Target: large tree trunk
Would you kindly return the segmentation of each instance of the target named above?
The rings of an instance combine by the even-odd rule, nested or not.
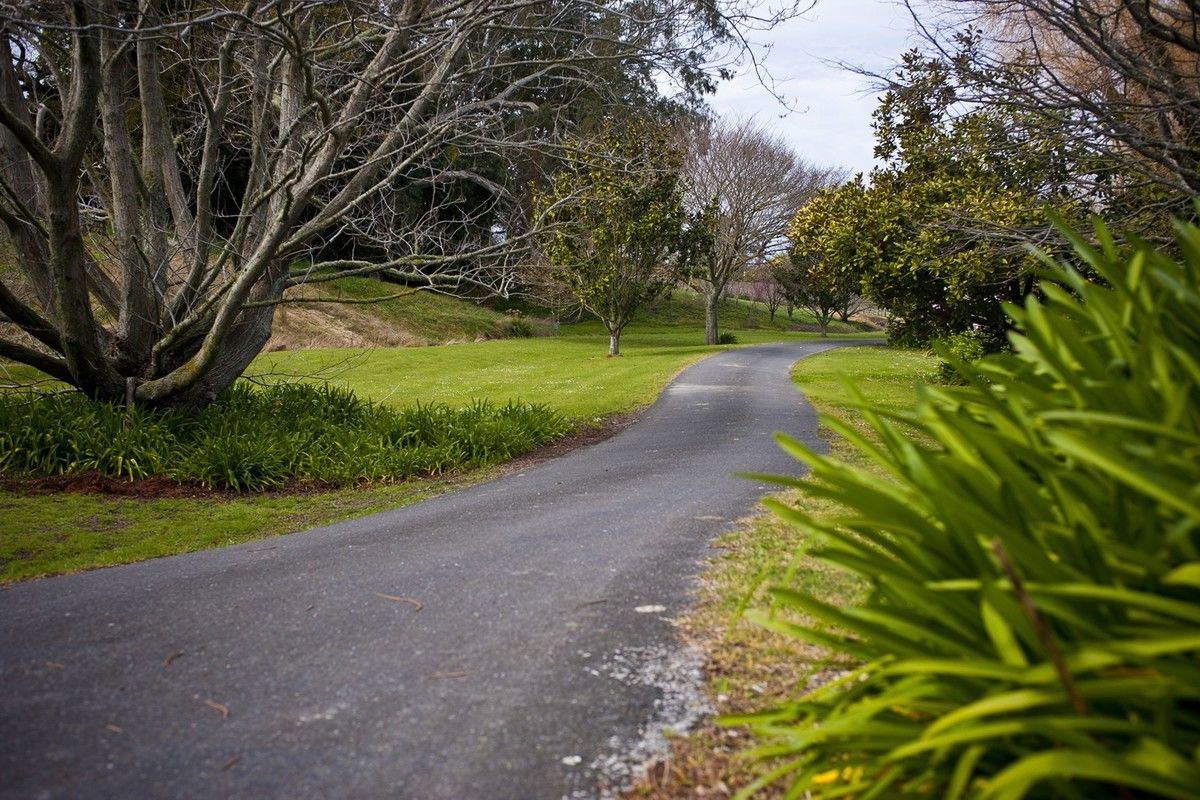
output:
[[[200,409],[210,404],[223,391],[241,376],[250,364],[261,352],[271,335],[275,306],[244,309],[225,340],[220,354],[206,374],[182,392],[168,399],[168,404],[176,407]]]
[[[718,310],[721,297],[721,292],[714,291],[705,295],[705,340],[707,345],[714,345],[718,343],[719,334],[718,327]]]

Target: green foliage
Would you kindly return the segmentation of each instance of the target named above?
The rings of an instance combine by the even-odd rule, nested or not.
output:
[[[1019,110],[999,108],[965,109],[957,104],[960,89],[954,70],[939,58],[927,58],[914,51],[907,55],[875,114],[876,154],[885,164],[872,173],[869,187],[861,177],[839,188],[824,191],[799,212],[789,231],[794,253],[812,261],[816,287],[859,292],[892,313],[891,339],[904,345],[919,345],[958,332],[982,328],[989,342],[1002,342],[1009,323],[1002,310],[1003,302],[1020,302],[1032,287],[1036,260],[1025,247],[1030,238],[1046,231],[1043,208],[1050,204],[1071,215],[1089,207],[1092,199],[1078,185],[1091,167],[1073,147],[1034,128]]]
[[[855,181],[835,189],[823,189],[808,203],[799,210],[788,228],[793,245],[788,255],[776,259],[771,266],[771,277],[781,286],[789,303],[807,310],[815,318],[824,336],[835,314],[844,311],[847,318],[855,296],[860,293],[862,281],[858,265],[863,261],[857,251],[872,245],[862,237],[857,226],[855,203],[861,201],[865,191],[859,177]]]
[[[541,405],[476,401],[461,409],[435,403],[396,410],[362,401],[347,389],[303,384],[278,384],[260,390],[238,383],[197,416],[169,411],[126,410],[113,404],[92,402],[78,393],[50,395],[0,395],[0,472],[23,475],[59,475],[93,471],[128,480],[158,475],[211,487],[258,491],[301,480],[344,486],[366,481],[389,481],[499,463],[566,432],[568,425],[560,415]]]
[[[739,343],[736,335],[730,332],[723,332],[718,335],[717,344],[720,345],[731,345]]]
[[[1200,322],[1200,227],[1180,225],[1177,238],[1182,264],[1141,244],[1128,260],[1119,255],[1106,228],[1097,226],[1098,250],[1071,235],[1079,256],[1102,282],[1092,283],[1070,266],[1053,264],[1035,297],[1010,308],[1013,351],[961,366],[964,388],[925,388],[914,412],[863,409],[878,445],[838,420],[826,421],[874,463],[875,471],[833,461],[784,438],[783,446],[812,467],[813,480],[785,482],[840,505],[838,513],[818,517],[780,505],[777,513],[805,527],[821,544],[811,553],[861,576],[872,585],[866,601],[844,610],[790,587],[775,590],[780,614],[764,620],[770,627],[854,657],[862,665],[853,674],[753,719],[760,733],[774,740],[763,752],[786,760],[772,777],[790,779],[794,797],[1044,798],[1143,797],[1193,798],[1200,783]]]
[[[582,305],[602,320],[613,337],[618,337],[637,309],[670,287],[678,275],[680,250],[684,245],[685,216],[678,176],[679,159],[664,129],[648,123],[632,124],[607,131],[596,142],[577,142],[577,155],[557,177],[550,191],[536,195],[538,213],[548,225],[539,243],[546,257],[556,266],[555,277],[566,285]]]
[[[939,352],[945,357],[938,363],[937,382],[945,384],[966,382],[961,376],[959,370],[961,365],[973,363],[984,356],[989,350],[987,339],[982,331],[971,331],[954,334],[937,343]]]

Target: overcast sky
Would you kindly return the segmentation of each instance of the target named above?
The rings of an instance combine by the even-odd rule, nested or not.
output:
[[[847,167],[853,171],[868,171],[873,163],[872,150],[871,114],[878,103],[867,79],[826,62],[846,62],[881,71],[897,61],[901,53],[915,44],[909,12],[891,0],[820,0],[814,9],[769,33],[758,34],[759,43],[773,45],[763,60],[776,81],[777,89],[800,110],[790,114],[761,86],[749,68],[734,80],[723,85],[709,102],[719,113],[740,117],[752,116],[788,139],[800,155],[816,164]]]

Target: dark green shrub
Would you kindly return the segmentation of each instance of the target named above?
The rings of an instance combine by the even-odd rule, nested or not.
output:
[[[242,490],[259,490],[281,486],[296,475],[289,468],[289,442],[275,437],[262,437],[257,431],[245,431],[231,426],[198,439],[174,476],[197,481],[206,486]]]
[[[545,406],[510,402],[502,408],[482,401],[457,410],[437,403],[398,411],[364,402],[348,390],[328,386],[285,384],[256,388],[245,382],[234,385],[200,414],[191,417],[180,412],[151,412],[92,402],[79,393],[51,395],[0,394],[0,472],[25,475],[55,475],[91,471],[131,480],[157,475],[233,490],[265,490],[297,481],[315,481],[337,485],[392,480],[493,464],[513,457],[566,432],[568,425],[560,415]]]
[[[787,779],[792,797],[915,798],[1196,798],[1200,777],[1200,229],[1187,224],[1177,231],[1181,263],[1142,245],[1128,261],[1118,257],[1106,231],[1099,227],[1100,251],[1075,239],[1076,251],[1104,283],[1090,283],[1069,266],[1057,265],[1041,287],[1043,298],[1012,309],[1014,353],[989,356],[961,368],[964,388],[926,388],[914,413],[896,416],[864,409],[879,442],[867,441],[848,424],[826,421],[892,477],[834,462],[785,439],[784,447],[812,466],[812,480],[789,482],[843,507],[836,516],[817,519],[777,504],[778,513],[810,531],[819,556],[867,579],[872,590],[862,605],[842,610],[789,587],[776,589],[777,614],[765,622],[776,629],[853,656],[863,665],[852,674],[752,720],[771,743],[762,752],[785,760],[765,781]]]
[[[727,345],[738,344],[738,339],[734,334],[729,332],[723,332],[718,335],[717,344],[720,345]]]

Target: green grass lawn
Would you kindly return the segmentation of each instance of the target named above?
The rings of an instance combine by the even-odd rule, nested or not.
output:
[[[364,350],[311,350],[265,354],[255,361],[249,374],[267,379],[309,377],[354,389],[360,396],[397,406],[438,401],[457,406],[477,398],[502,402],[512,399],[548,404],[571,419],[581,420],[630,409],[651,402],[665,383],[684,366],[717,349],[631,334],[620,358],[606,357],[607,341],[598,336],[569,336],[498,340],[435,347]]]
[[[456,405],[475,398],[503,401],[515,399],[549,404],[580,425],[593,424],[606,415],[633,409],[652,402],[675,373],[704,356],[729,347],[704,347],[702,330],[677,326],[666,330],[635,324],[623,338],[623,356],[608,359],[606,335],[578,330],[571,335],[501,340],[434,347],[293,351],[261,355],[250,372],[262,378],[325,380],[352,388],[362,396],[393,405],[438,401]],[[199,500],[133,499],[90,494],[23,495],[0,490],[0,582],[139,560],[289,532],[402,505],[456,485],[441,478],[381,487],[297,495],[221,496]],[[759,329],[738,334],[745,344],[812,337],[812,335]],[[458,479],[475,481],[487,476],[476,473]],[[24,379],[31,373],[10,367]]]
[[[397,508],[485,478],[495,470],[452,478],[435,478],[390,485],[297,495],[267,494],[171,499],[142,499],[70,492],[29,495],[0,490],[0,583],[135,561],[239,543],[331,523],[346,518]]]
[[[265,354],[256,360],[249,373],[265,380],[305,378],[346,386],[366,398],[395,405],[440,401],[456,406],[476,398],[502,402],[512,399],[548,404],[572,420],[586,420],[611,413],[629,410],[652,402],[665,384],[686,365],[729,346],[704,346],[702,330],[680,329],[662,332],[635,325],[622,337],[622,356],[608,358],[606,334],[574,331],[567,336],[499,340],[424,348],[384,348],[373,350],[306,350]],[[739,332],[739,343],[750,344],[808,338],[814,335],[762,330]]]
[[[698,606],[683,626],[689,638],[704,648],[708,656],[709,689],[720,714],[738,714],[762,709],[793,694],[819,670],[843,666],[818,649],[764,629],[742,618],[745,610],[771,611],[767,587],[785,583],[820,596],[827,602],[844,605],[859,597],[863,587],[849,574],[803,555],[807,538],[800,530],[763,511],[742,521],[740,526],[717,542],[724,552],[712,562],[702,577]],[[870,347],[841,350],[804,359],[795,366],[792,378],[820,412],[843,418],[865,433],[866,427],[858,413],[848,406],[842,376],[850,378],[870,402],[896,411],[914,405],[917,383],[934,374],[938,358],[923,352]],[[753,743],[746,729],[709,725],[675,742],[667,770],[659,779],[642,781],[630,796],[660,800],[679,800],[700,796],[702,790],[721,797],[720,782],[735,791],[754,781],[764,768],[744,755]],[[831,503],[794,492],[784,492],[777,496],[813,515],[833,510]],[[841,438],[829,440],[831,454],[862,467],[867,462]],[[754,797],[782,797],[782,791],[772,789]]]

